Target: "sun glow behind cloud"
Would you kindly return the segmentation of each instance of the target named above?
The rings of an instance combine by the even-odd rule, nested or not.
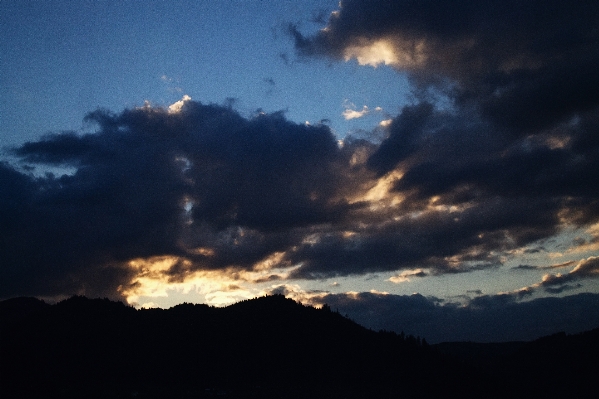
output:
[[[169,281],[168,270],[181,260],[174,257],[165,257],[161,259],[152,258],[145,260],[139,259],[129,262],[130,266],[140,271],[129,288],[121,290],[126,299],[128,303],[137,307],[155,306],[155,302],[162,302],[177,292],[195,298],[205,303],[216,306],[223,306],[244,299],[254,298],[255,294],[239,285],[239,281],[221,271],[197,271],[189,273],[183,281]]]
[[[360,65],[369,65],[375,68],[382,64],[392,66],[399,68],[415,68],[421,66],[426,62],[427,58],[425,51],[426,47],[424,41],[420,41],[414,42],[401,40],[398,38],[391,39],[380,39],[375,41],[364,39],[360,40],[344,49],[344,56],[345,62],[355,58]]]
[[[355,58],[360,65],[369,65],[375,67],[379,66],[380,64],[391,65],[397,64],[398,60],[393,48],[386,40],[380,40],[368,45],[360,45],[350,46],[345,49],[344,58],[346,62],[353,58]]]
[[[249,299],[259,295],[258,289],[259,284],[279,280],[284,280],[298,266],[287,268],[284,260],[285,252],[275,252],[255,264],[252,270],[221,269],[217,270],[194,270],[194,266],[191,260],[176,256],[156,256],[148,258],[137,258],[128,262],[128,267],[134,271],[135,275],[130,284],[119,288],[120,293],[124,296],[129,304],[139,307],[156,307],[153,298],[167,299],[173,291],[183,294],[193,294],[204,303],[216,306],[223,306],[244,299]],[[201,247],[190,251],[191,253],[209,257],[214,256],[214,249]],[[245,288],[246,283],[254,288]]]

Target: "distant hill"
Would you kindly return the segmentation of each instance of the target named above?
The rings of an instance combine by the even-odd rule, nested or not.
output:
[[[224,308],[216,308],[205,305],[181,304],[169,309],[136,309],[104,299],[90,299],[76,296],[51,306],[33,298],[16,298],[0,302],[0,398],[73,398],[77,397],[118,398],[209,398],[406,398],[461,397],[465,398],[550,397],[554,393],[575,392],[574,397],[582,397],[596,377],[599,339],[597,331],[571,336],[559,335],[532,342],[492,347],[488,345],[460,343],[429,346],[424,339],[389,332],[369,330],[327,308],[320,309],[304,306],[280,295],[274,295],[241,302]],[[545,373],[576,377],[576,383],[557,387],[559,379],[541,384]],[[596,362],[586,369],[571,366],[579,360]]]

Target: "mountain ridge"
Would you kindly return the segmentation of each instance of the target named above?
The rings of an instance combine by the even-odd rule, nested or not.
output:
[[[585,378],[576,396],[582,397],[593,374],[576,366],[578,354],[558,355],[561,350],[577,351],[586,350],[585,361],[599,355],[599,330],[573,336],[561,334],[527,343],[514,343],[506,353],[507,344],[489,352],[490,345],[471,343],[451,343],[444,345],[428,345],[425,339],[386,331],[372,331],[325,307],[318,309],[300,304],[281,295],[273,295],[240,302],[221,308],[185,303],[166,309],[136,309],[119,302],[75,296],[53,305],[32,298],[18,298],[0,301],[0,377],[3,397],[133,397],[191,397],[202,398],[221,393],[233,398],[279,398],[438,397],[458,395],[462,397],[542,397],[564,390],[550,384],[547,389],[526,388],[525,374],[536,388],[546,373]],[[530,372],[529,367],[537,367],[538,372]]]

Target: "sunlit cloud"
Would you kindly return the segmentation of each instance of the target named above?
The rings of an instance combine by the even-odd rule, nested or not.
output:
[[[599,223],[595,223],[589,227],[584,231],[584,237],[579,237],[576,241],[575,239],[574,245],[568,248],[567,253],[575,253],[594,252],[599,251]]]
[[[259,294],[259,296],[276,294],[281,294],[296,301],[305,305],[319,307],[323,305],[319,301],[328,294],[328,292],[322,291],[306,291],[297,284],[280,284],[276,285],[273,285],[266,289],[262,290]]]
[[[318,303],[331,290],[341,290],[329,281],[342,279],[345,298],[384,297],[383,288],[424,277],[435,286],[438,276],[484,270],[523,269],[483,285],[487,292],[498,286],[511,296],[554,294],[586,283],[597,275],[594,258],[599,250],[599,230],[597,222],[597,88],[596,56],[586,44],[596,37],[596,23],[573,15],[593,10],[586,3],[563,17],[565,40],[554,43],[556,19],[545,12],[537,15],[541,22],[511,24],[520,8],[506,6],[500,14],[485,7],[424,2],[377,2],[353,0],[319,22],[328,26],[308,37],[289,27],[300,57],[325,56],[332,62],[353,63],[332,72],[354,71],[344,79],[343,108],[334,102],[320,114],[289,120],[307,93],[298,93],[292,112],[236,111],[233,102],[203,104],[182,93],[173,104],[156,106],[149,102],[137,109],[90,112],[85,120],[98,126],[93,133],[52,134],[18,147],[13,155],[32,168],[60,165],[76,170],[71,176],[31,176],[25,167],[18,170],[0,163],[1,200],[7,223],[0,223],[7,241],[1,252],[9,265],[1,271],[3,296],[27,293],[57,295],[73,292],[126,298],[129,303],[156,304],[185,292],[209,304],[220,305],[277,289],[307,303]],[[397,92],[395,105],[366,89],[370,76],[382,78],[372,88],[396,76],[407,90]],[[272,78],[261,73],[245,82],[261,82],[262,93],[277,95],[273,88],[286,86],[285,76],[272,69]],[[357,128],[346,134],[333,130],[325,112],[333,112]],[[353,280],[371,273],[386,273],[369,287]],[[167,73],[155,77],[164,89],[179,82]],[[446,298],[464,293],[467,287],[450,287]],[[302,289],[305,280],[324,291]],[[299,84],[315,88],[318,80]],[[236,93],[243,99],[253,88]],[[218,93],[207,89],[208,100]],[[351,84],[361,78],[359,90]]]
[[[344,112],[342,114],[345,120],[349,120],[361,118],[369,113],[369,109],[365,104],[362,109],[362,110],[358,111],[354,109],[348,108],[346,108]]]
[[[402,171],[394,170],[377,180],[375,185],[366,192],[363,196],[353,199],[352,202],[365,201],[371,203],[373,207],[386,206],[393,206],[399,204],[404,198],[402,194],[397,192],[393,192],[392,189],[393,186],[403,175]]]
[[[253,269],[254,271],[259,272],[269,271],[276,267],[280,267],[283,265],[292,266],[285,262],[285,252],[281,251],[277,251],[279,252],[274,252],[266,257],[266,258],[254,264]]]
[[[419,268],[420,269],[410,270],[406,270],[395,276],[391,277],[387,280],[397,284],[406,282],[410,282],[410,278],[417,277],[424,277],[428,275],[426,272]]]
[[[343,106],[345,109],[342,114],[345,120],[359,119],[368,115],[374,112],[377,113],[383,113],[383,108],[379,106],[375,107],[372,111],[367,105],[363,105],[362,109],[358,111],[355,104],[345,99]]]
[[[215,306],[225,306],[242,300],[255,298],[257,296],[252,291],[236,286],[225,286],[220,289],[211,291],[205,294],[206,303]]]
[[[421,40],[416,42],[406,41],[396,38],[391,39],[383,39],[375,40],[363,39],[357,40],[355,44],[348,45],[344,50],[344,56],[345,62],[355,58],[360,65],[369,65],[375,68],[382,64],[403,68],[411,68],[422,65],[426,62],[427,58],[425,51],[425,42]]]
[[[148,298],[168,298],[170,292],[177,292],[185,294],[194,293],[206,303],[212,305],[221,306],[244,299],[254,298],[257,294],[256,284],[285,280],[296,267],[281,267],[286,264],[284,260],[285,252],[275,252],[255,264],[252,270],[228,269],[206,270],[197,267],[190,259],[174,256],[156,256],[148,258],[138,258],[128,262],[128,266],[134,273],[131,283],[118,289],[128,303],[138,306],[143,306],[148,303]],[[215,254],[214,250],[200,247],[189,251],[194,254],[211,257]],[[140,298],[144,298],[145,302],[140,304]]]
[[[221,271],[192,271],[192,261],[187,259],[173,256],[162,256],[143,259],[135,259],[129,262],[129,267],[136,273],[130,285],[121,288],[121,293],[129,304],[143,306],[148,304],[147,298],[167,298],[170,292],[179,292],[185,294],[193,292],[200,296],[204,296],[206,303],[218,306],[233,302],[238,298],[251,298],[253,294],[239,285],[237,280],[231,277],[234,274]],[[140,304],[140,298],[145,298],[144,302]],[[181,269],[187,269],[187,272],[182,272]],[[178,279],[172,279],[176,275]]]
[[[541,281],[519,289],[513,292],[525,292],[530,294],[539,289],[543,289],[549,293],[560,293],[563,291],[570,290],[582,287],[581,281],[588,279],[594,279],[599,278],[599,257],[594,256],[575,262],[566,262],[562,264],[554,265],[543,267],[535,267],[538,269],[549,269],[566,267],[576,263],[575,267],[567,273],[548,273],[543,275]],[[573,285],[569,283],[578,283]]]
[[[174,256],[157,256],[146,259],[139,258],[129,261],[128,266],[134,271],[135,277],[129,286],[120,286],[119,290],[129,304],[137,303],[139,296],[150,297],[168,297],[167,290],[170,284],[169,278],[164,274],[179,262],[190,262]]]
[[[369,292],[376,295],[383,296],[390,295],[389,292],[377,290],[375,289],[371,289]]]
[[[185,104],[186,102],[191,100],[191,98],[189,95],[185,94],[182,98],[182,99],[168,106],[168,112],[172,114],[179,113]]]
[[[389,118],[391,119],[386,119],[380,122],[379,121],[379,126],[386,128],[387,127],[392,124],[393,119]]]
[[[212,248],[203,247],[199,247],[197,248],[190,249],[187,251],[191,254],[200,255],[208,257],[213,257],[215,254],[215,250]]]
[[[580,261],[576,267],[571,270],[569,274],[584,277],[599,277],[599,257],[595,255],[594,257],[590,257],[585,260]]]

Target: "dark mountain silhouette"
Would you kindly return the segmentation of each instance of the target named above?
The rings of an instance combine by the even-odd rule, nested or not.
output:
[[[517,397],[530,398],[593,398],[598,396],[597,381],[599,374],[599,328],[582,333],[569,335],[562,332],[527,342],[486,343],[460,342],[450,342],[433,345],[438,351],[450,356],[456,361],[468,363],[492,377],[489,381],[495,381],[502,392],[507,393],[513,391]]]
[[[562,334],[527,343],[495,344],[454,343],[429,346],[424,339],[385,331],[373,332],[327,308],[319,309],[304,306],[279,294],[240,302],[222,309],[185,303],[169,309],[136,309],[105,299],[90,299],[76,296],[52,306],[33,298],[17,298],[0,302],[0,398],[76,398],[171,398],[419,398],[438,397],[491,398],[514,397],[552,397],[556,393],[572,397],[583,397],[596,378],[599,349],[599,330],[573,336]],[[560,384],[564,377],[569,379],[568,384]]]

